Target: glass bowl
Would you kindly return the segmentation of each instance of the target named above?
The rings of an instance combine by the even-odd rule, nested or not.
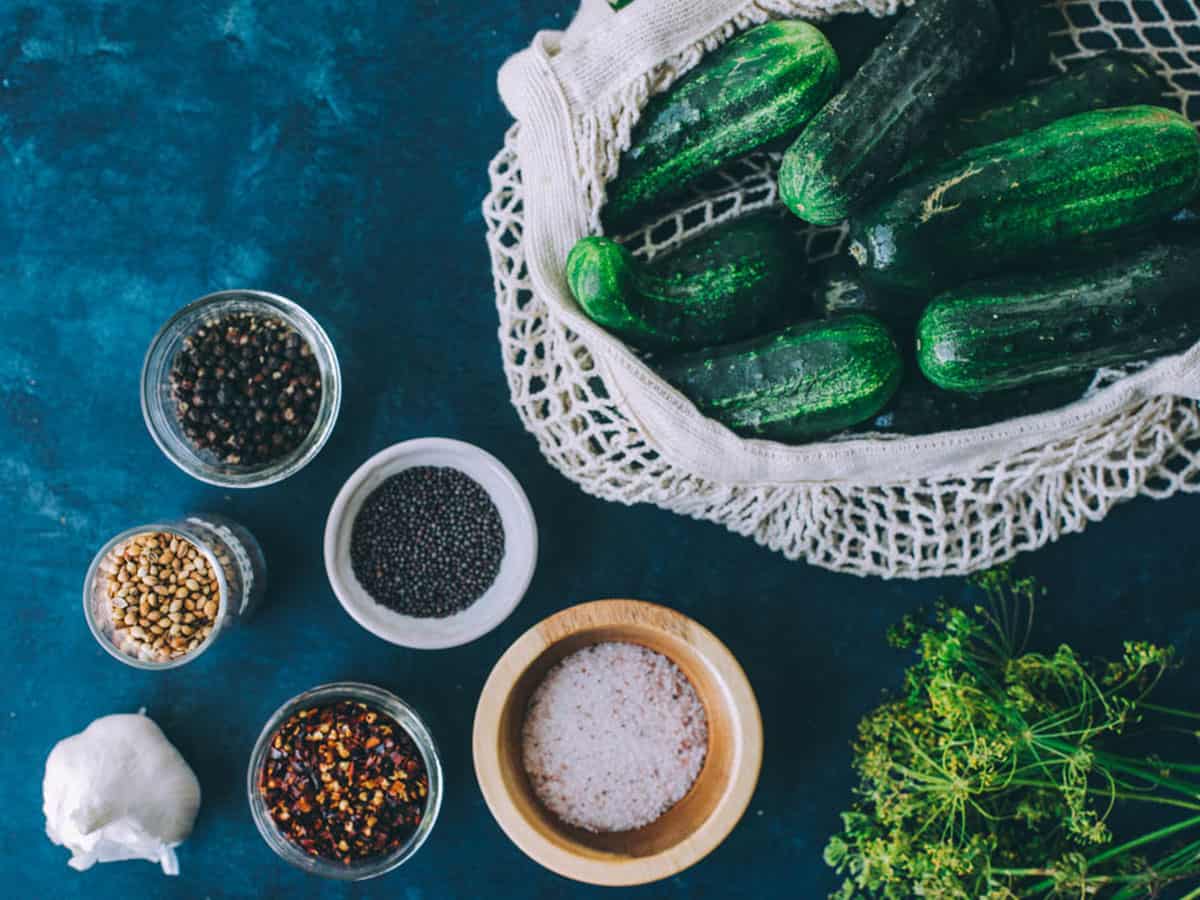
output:
[[[199,480],[219,486],[235,488],[260,487],[283,480],[306,466],[326,443],[334,427],[341,401],[341,377],[337,355],[325,331],[303,308],[281,296],[254,290],[228,290],[206,295],[178,311],[162,327],[149,346],[141,376],[141,403],[146,426],[163,453],[181,469]],[[180,424],[170,382],[171,367],[185,339],[198,328],[228,314],[251,313],[280,319],[293,328],[310,346],[319,367],[322,389],[316,420],[302,443],[280,459],[251,467],[226,463],[211,451],[197,449],[186,436]]]
[[[83,608],[86,623],[95,639],[111,656],[132,667],[147,670],[167,670],[191,662],[207,650],[228,627],[249,614],[260,601],[265,591],[266,579],[265,559],[257,541],[248,530],[222,516],[205,513],[167,522],[147,524],[123,531],[105,543],[94,557],[86,575],[83,588]],[[219,587],[219,609],[211,632],[196,649],[182,656],[161,660],[144,652],[125,631],[114,622],[104,583],[108,553],[136,536],[156,532],[165,533],[185,540],[196,547],[215,576]]]
[[[397,696],[376,686],[355,682],[337,682],[313,688],[289,700],[271,716],[257,740],[251,755],[247,775],[248,799],[253,819],[263,839],[278,856],[305,872],[327,878],[349,881],[358,881],[377,877],[395,869],[412,857],[426,841],[435,824],[442,803],[443,775],[440,758],[432,736],[416,712]],[[424,814],[418,827],[405,843],[386,854],[349,865],[309,855],[282,835],[275,825],[258,788],[259,775],[264,765],[272,738],[285,721],[297,711],[348,699],[364,703],[391,717],[409,734],[422,757],[427,770],[428,790]]]

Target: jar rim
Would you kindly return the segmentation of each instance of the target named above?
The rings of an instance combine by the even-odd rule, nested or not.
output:
[[[327,333],[317,320],[300,305],[280,295],[255,289],[232,289],[209,293],[180,308],[162,325],[149,344],[140,374],[140,401],[145,424],[153,439],[165,456],[180,469],[200,481],[226,488],[252,488],[265,486],[286,479],[308,465],[326,444],[336,424],[341,404],[341,371],[337,353]],[[175,354],[171,350],[189,324],[206,315],[235,307],[257,308],[283,321],[298,332],[311,348],[320,369],[322,391],[316,420],[304,439],[294,450],[277,460],[252,469],[213,463],[179,434],[175,410],[163,401],[170,391],[166,382]]]
[[[337,880],[358,881],[377,877],[393,870],[409,860],[428,839],[440,812],[444,775],[437,746],[425,722],[409,704],[393,693],[377,686],[356,681],[339,681],[316,686],[289,699],[272,713],[258,737],[250,756],[246,781],[249,806],[257,829],[266,843],[280,858],[308,873]],[[263,767],[271,740],[282,724],[294,713],[302,708],[322,705],[343,699],[356,700],[370,705],[394,719],[413,741],[424,761],[428,779],[428,790],[423,817],[415,831],[403,844],[386,854],[348,865],[307,854],[282,835],[270,816],[258,787],[258,777]]]

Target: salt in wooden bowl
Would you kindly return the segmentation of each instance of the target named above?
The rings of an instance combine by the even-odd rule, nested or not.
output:
[[[750,802],[762,762],[762,727],[757,702],[745,674],[732,654],[712,633],[688,617],[665,607],[635,600],[602,600],[572,607],[542,621],[519,638],[497,662],[482,691],[474,720],[473,747],[475,770],[485,800],[501,828],[520,849],[543,866],[565,877],[597,885],[628,886],[661,880],[687,869],[715,849],[734,828]],[[669,657],[690,680],[704,706],[708,725],[708,745],[704,766],[687,794],[657,820],[633,831],[594,833],[564,823],[542,806],[525,771],[522,752],[522,728],[530,697],[555,663],[588,646],[610,640],[638,644]]]

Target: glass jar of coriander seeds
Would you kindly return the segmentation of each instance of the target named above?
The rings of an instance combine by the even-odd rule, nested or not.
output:
[[[190,662],[208,649],[225,629],[252,611],[265,592],[266,564],[259,543],[247,529],[220,515],[197,514],[180,519],[138,526],[116,535],[98,551],[87,573],[83,589],[84,617],[93,636],[110,655],[132,667],[150,670],[171,669]]]

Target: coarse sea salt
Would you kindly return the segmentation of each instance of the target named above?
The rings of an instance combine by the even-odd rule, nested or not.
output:
[[[530,698],[522,730],[523,764],[541,804],[564,822],[594,832],[628,831],[652,823],[685,796],[700,773],[707,751],[708,726],[704,706],[684,673],[668,657],[639,645],[622,642],[603,642],[575,652],[552,668]]]

